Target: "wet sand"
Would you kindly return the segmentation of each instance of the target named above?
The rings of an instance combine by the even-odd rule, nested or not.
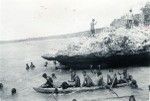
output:
[[[136,68],[128,67],[128,69],[129,73],[133,75],[133,76],[137,81],[139,85],[139,87],[143,89],[144,90],[135,90],[127,88],[115,89],[113,90],[120,96],[126,96],[122,98],[116,98],[116,95],[112,94],[111,92],[107,90],[90,92],[78,93],[74,93],[67,95],[59,95],[54,97],[53,95],[47,94],[43,94],[35,92],[32,88],[40,85],[46,81],[40,76],[45,72],[51,75],[51,73],[55,73],[58,79],[58,81],[66,81],[70,79],[70,73],[69,71],[59,70],[55,70],[54,67],[53,63],[49,62],[49,64],[47,68],[44,67],[44,64],[45,60],[41,58],[41,54],[42,55],[46,53],[54,53],[58,50],[66,47],[69,42],[76,42],[76,40],[68,39],[50,39],[52,40],[32,41],[26,42],[12,43],[4,44],[0,44],[0,82],[4,83],[4,87],[3,91],[0,91],[0,100],[5,101],[56,101],[56,99],[59,101],[70,101],[75,98],[79,101],[128,101],[128,97],[125,97],[132,94],[136,96],[137,101],[148,101],[149,99],[148,85],[150,84],[150,67],[134,67]],[[25,65],[26,63],[30,63],[32,60],[36,67],[34,70],[25,71]],[[12,87],[13,89],[14,87],[18,90],[16,95],[12,97],[10,92]],[[109,70],[102,70],[104,77],[105,82],[106,80],[106,75],[108,71]],[[76,72],[80,77],[82,82],[83,75],[82,77],[81,72],[80,70]],[[89,71],[88,70],[88,74],[94,79],[95,74],[93,74]],[[119,72],[117,71],[122,71],[122,69],[117,69],[114,71]]]

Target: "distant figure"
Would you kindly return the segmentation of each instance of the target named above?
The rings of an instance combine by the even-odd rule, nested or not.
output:
[[[149,92],[150,90],[150,84],[149,86]]]
[[[45,73],[41,76],[46,79],[46,83],[41,86],[43,88],[50,88],[54,87],[52,78],[49,76],[48,77],[46,73]]]
[[[47,67],[48,66],[48,62],[46,60],[44,67]]]
[[[15,95],[16,93],[16,88],[12,88],[11,93],[11,95]]]
[[[84,77],[84,80],[82,86],[85,87],[89,87],[94,86],[94,84],[92,80],[89,75],[87,75],[86,71],[83,71],[82,73]]]
[[[78,101],[75,99],[71,100],[74,101]]]
[[[129,97],[129,101],[136,101],[134,95],[132,95]]]
[[[34,62],[31,62],[30,67],[32,69],[36,68],[34,67],[36,66],[32,63]]]
[[[52,79],[57,79],[56,75],[54,74],[56,73],[52,73],[52,75],[51,73]]]
[[[30,68],[28,64],[26,64],[26,70],[29,70]]]
[[[77,75],[75,71],[72,71],[71,74],[72,78],[71,76],[71,81],[68,81],[74,83],[69,85],[72,85],[70,86],[76,87],[80,87],[80,85],[81,85],[79,76]]]
[[[0,89],[4,88],[3,87],[3,84],[1,82],[0,84]]]
[[[133,76],[131,75],[129,76],[129,80],[130,82],[129,83],[131,88],[135,89],[138,88],[137,81],[133,79]]]
[[[98,86],[104,86],[103,76],[101,71],[98,71],[97,74],[97,79],[95,84]]]
[[[126,28],[130,29],[133,28],[133,16],[132,9],[130,9],[128,14],[127,15],[127,23]]]
[[[91,33],[94,37],[95,31],[95,27],[94,26],[98,23],[94,21],[96,20],[94,19],[93,18],[91,24],[90,22],[91,29]]]

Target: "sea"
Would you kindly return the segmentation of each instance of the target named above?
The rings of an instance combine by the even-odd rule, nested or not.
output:
[[[62,38],[58,39],[49,39],[45,40],[27,41],[20,42],[4,43],[0,43],[0,83],[3,83],[4,87],[0,92],[0,101],[72,101],[72,99],[76,99],[78,101],[129,101],[129,96],[134,94],[136,101],[149,101],[149,91],[148,87],[150,84],[150,66],[146,67],[125,67],[129,69],[128,70],[129,74],[133,75],[133,78],[137,80],[138,85],[140,89],[132,89],[129,87],[125,87],[121,88],[113,89],[115,93],[117,93],[119,97],[116,96],[112,91],[108,90],[86,91],[88,92],[77,92],[66,94],[57,94],[59,95],[51,94],[44,94],[34,91],[33,87],[37,87],[41,85],[46,82],[42,77],[43,72],[44,73],[48,73],[46,74],[51,75],[53,73],[55,73],[57,77],[58,84],[61,84],[61,82],[70,80],[70,71],[68,70],[55,69],[55,67],[52,61],[48,61],[48,66],[44,68],[44,65],[47,60],[44,60],[41,56],[48,53],[50,54],[54,54],[58,51],[66,48],[68,44],[72,42],[76,42],[77,41],[72,38]],[[26,71],[26,63],[30,64],[31,61],[36,66],[35,69]],[[93,74],[90,70],[86,70],[89,76],[94,80],[97,74]],[[76,70],[77,73],[81,79],[81,83],[83,81],[82,70]],[[106,76],[108,72],[107,68],[106,70],[102,70],[104,81],[106,81]],[[17,89],[17,93],[16,94],[12,96],[11,91],[12,87]],[[115,69],[114,72],[122,72],[123,69],[118,67],[118,69]]]

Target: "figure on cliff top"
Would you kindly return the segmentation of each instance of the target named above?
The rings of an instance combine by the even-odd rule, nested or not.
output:
[[[90,23],[91,29],[91,33],[93,37],[95,33],[95,25],[98,23],[94,20],[96,19],[92,19],[92,22]]]
[[[126,28],[130,28],[128,29],[133,28],[133,14],[132,9],[130,9],[128,14],[126,15],[127,21]]]

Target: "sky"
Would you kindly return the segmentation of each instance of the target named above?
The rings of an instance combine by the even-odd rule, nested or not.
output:
[[[123,15],[127,14],[129,9],[133,9],[133,13],[138,13],[140,12],[140,8],[145,5],[145,3],[149,0],[0,0],[0,40],[2,41],[6,40],[27,39],[25,38],[41,37],[55,35],[65,34],[78,32],[88,30],[90,29],[90,24],[92,17],[93,19],[94,17],[97,22],[96,28],[104,27],[109,25],[113,19],[118,18]]]

